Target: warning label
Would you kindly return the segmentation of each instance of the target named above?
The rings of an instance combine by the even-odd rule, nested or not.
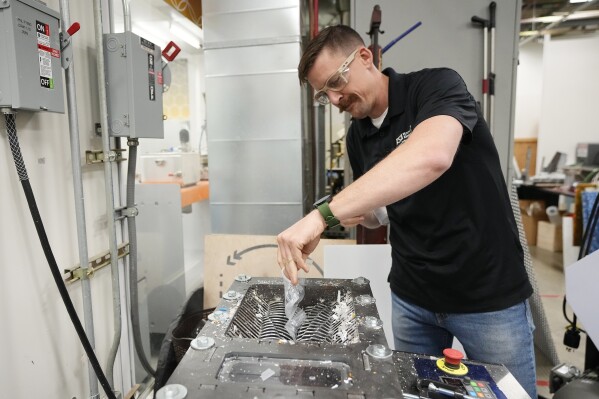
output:
[[[153,53],[155,49],[155,45],[151,42],[141,37],[140,38],[140,44],[143,50]]]
[[[36,25],[37,41],[39,61],[40,75],[40,86],[50,89],[54,89],[54,81],[52,73],[52,57],[56,58],[60,58],[60,50],[51,48],[50,37],[50,29],[49,25],[39,21],[36,21]]]
[[[149,96],[149,100],[151,101],[155,101],[156,97],[155,86],[155,74],[154,55],[152,54],[148,54],[148,64]]]

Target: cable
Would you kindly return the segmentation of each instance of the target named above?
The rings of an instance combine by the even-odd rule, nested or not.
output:
[[[135,217],[127,217],[127,223],[129,238],[129,283],[132,331],[134,344],[138,357],[145,371],[152,376],[155,376],[156,372],[150,364],[145,354],[142,343],[139,316],[137,265],[137,238]],[[127,209],[133,209],[135,206],[135,176],[137,152],[138,140],[130,138],[127,143],[129,147],[129,158],[127,176],[127,190],[126,205]]]
[[[22,185],[37,233],[52,274],[65,306],[85,351],[102,387],[109,399],[117,399],[102,370],[92,347],[87,337],[65,286],[43,225],[41,218],[27,174],[26,168],[21,153],[17,135],[15,116],[12,112],[3,111],[5,118],[9,142],[18,175]]]

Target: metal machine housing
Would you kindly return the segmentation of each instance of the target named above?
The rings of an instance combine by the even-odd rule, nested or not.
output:
[[[214,340],[214,346],[188,350],[168,383],[186,386],[188,398],[259,397],[317,397],[353,399],[366,398],[402,398],[401,385],[391,351],[386,348],[387,344],[374,301],[361,301],[357,299],[373,298],[367,279],[346,280],[332,279],[305,279],[305,296],[301,306],[309,314],[304,324],[310,325],[303,330],[301,326],[296,341],[289,339],[288,333],[280,328],[282,321],[271,320],[280,317],[277,310],[267,311],[262,304],[277,306],[283,299],[283,280],[272,278],[253,278],[246,282],[236,281],[222,299],[210,322],[205,325],[198,338],[210,343]],[[247,337],[255,330],[250,324],[258,325],[264,319],[264,325],[278,323],[279,328],[273,328],[263,337]],[[370,357],[365,351],[373,344],[388,351],[383,358]],[[331,334],[316,331],[321,326]],[[338,312],[339,303],[344,310]],[[336,322],[341,318],[346,318],[340,323]]]
[[[164,138],[163,111],[163,84],[161,48],[153,43],[131,32],[104,35],[104,48],[106,71],[109,130],[110,134],[117,137],[144,138]]]
[[[46,111],[64,113],[63,79],[62,74],[60,38],[59,32],[60,18],[58,13],[37,0],[10,0],[0,3],[0,71],[0,108],[10,108],[19,110]]]

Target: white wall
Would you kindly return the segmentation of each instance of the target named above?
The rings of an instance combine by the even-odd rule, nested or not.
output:
[[[595,34],[578,38],[553,38],[545,43],[543,62],[543,94],[541,106],[540,135],[539,133],[537,159],[541,160],[545,158],[547,164],[555,153],[559,151],[568,153],[568,163],[573,163],[575,159],[575,147],[578,142],[599,142],[599,98],[597,94],[599,90],[599,78],[597,74],[599,67],[599,34]],[[537,169],[540,170],[541,162],[537,162]]]
[[[60,298],[41,248],[13,162],[4,127],[4,122],[0,122],[0,303],[0,343],[0,385],[3,397],[20,398],[84,398],[89,397],[87,359]],[[43,113],[19,112],[17,116],[18,136],[31,183],[46,230],[60,269],[79,264],[67,115]],[[93,123],[99,121],[96,78],[93,12],[89,2],[71,1],[71,20],[80,22],[82,29],[73,37],[82,160],[85,149],[101,149],[101,141],[93,135]],[[87,237],[90,257],[106,251],[108,245],[103,166],[83,166],[83,180],[86,205]],[[101,365],[105,368],[107,355],[112,341],[113,320],[110,270],[105,268],[91,279],[94,313],[96,348]],[[81,289],[79,282],[67,287],[82,320]],[[120,388],[121,372],[118,360],[114,375]],[[48,7],[59,10],[58,0],[47,0]]]
[[[16,171],[9,146],[2,115],[0,125],[0,321],[0,388],[0,397],[21,398],[89,398],[87,357],[80,343],[59,295],[40,245]],[[22,111],[17,114],[18,137],[31,184],[54,255],[61,271],[79,264],[68,119],[67,114],[34,113]],[[101,138],[95,136],[93,125],[100,122],[96,66],[97,53],[92,2],[70,0],[70,21],[78,21],[82,28],[72,39],[80,133],[80,151],[86,217],[88,254],[90,258],[108,251],[109,245],[103,164],[85,165],[84,150],[102,150]],[[108,354],[113,341],[112,281],[109,266],[97,272],[91,280],[96,354],[102,367],[106,371]],[[130,390],[132,382],[130,337],[127,328],[127,301],[121,303],[123,329],[114,374],[114,389],[124,393]],[[202,95],[203,87],[199,73],[202,57],[189,56],[189,64],[196,71],[190,78],[192,88],[190,127],[194,147],[199,148],[200,129],[205,115]],[[198,230],[209,229],[209,219],[197,221],[199,213],[207,214],[207,204],[194,204],[194,213],[186,216],[188,220],[185,229],[189,236],[199,235]],[[66,286],[83,324],[81,283],[77,282]],[[190,287],[195,288],[201,283],[202,273],[196,266]],[[190,248],[194,257],[203,250],[203,237],[194,237],[200,244]],[[49,8],[59,11],[59,0],[44,0]],[[121,294],[123,298],[126,283],[121,262]],[[114,0],[116,13],[120,12],[120,1]],[[120,184],[115,173],[115,187]],[[116,206],[124,203],[124,199],[116,202]]]
[[[516,104],[514,138],[525,138],[538,137],[539,123],[541,112],[541,108],[543,73],[542,74],[543,60],[543,44],[535,41],[532,41],[519,48],[519,61],[517,69]]]
[[[568,163],[575,163],[575,145],[580,142],[599,142],[599,96],[599,79],[596,74],[599,69],[599,33],[581,36],[557,38],[546,37],[542,44],[532,42],[520,48],[520,64],[518,71],[515,137],[538,137],[537,162],[537,174],[542,167],[543,157],[546,165],[557,151],[568,154]]]

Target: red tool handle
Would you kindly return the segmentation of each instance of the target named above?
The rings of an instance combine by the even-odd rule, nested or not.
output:
[[[78,22],[74,22],[67,30],[67,33],[71,36],[73,35],[80,30],[80,25]]]
[[[167,45],[162,51],[162,55],[166,60],[170,62],[174,60],[181,50],[179,46],[178,46],[172,41],[170,41]],[[172,52],[171,50],[174,48]]]

